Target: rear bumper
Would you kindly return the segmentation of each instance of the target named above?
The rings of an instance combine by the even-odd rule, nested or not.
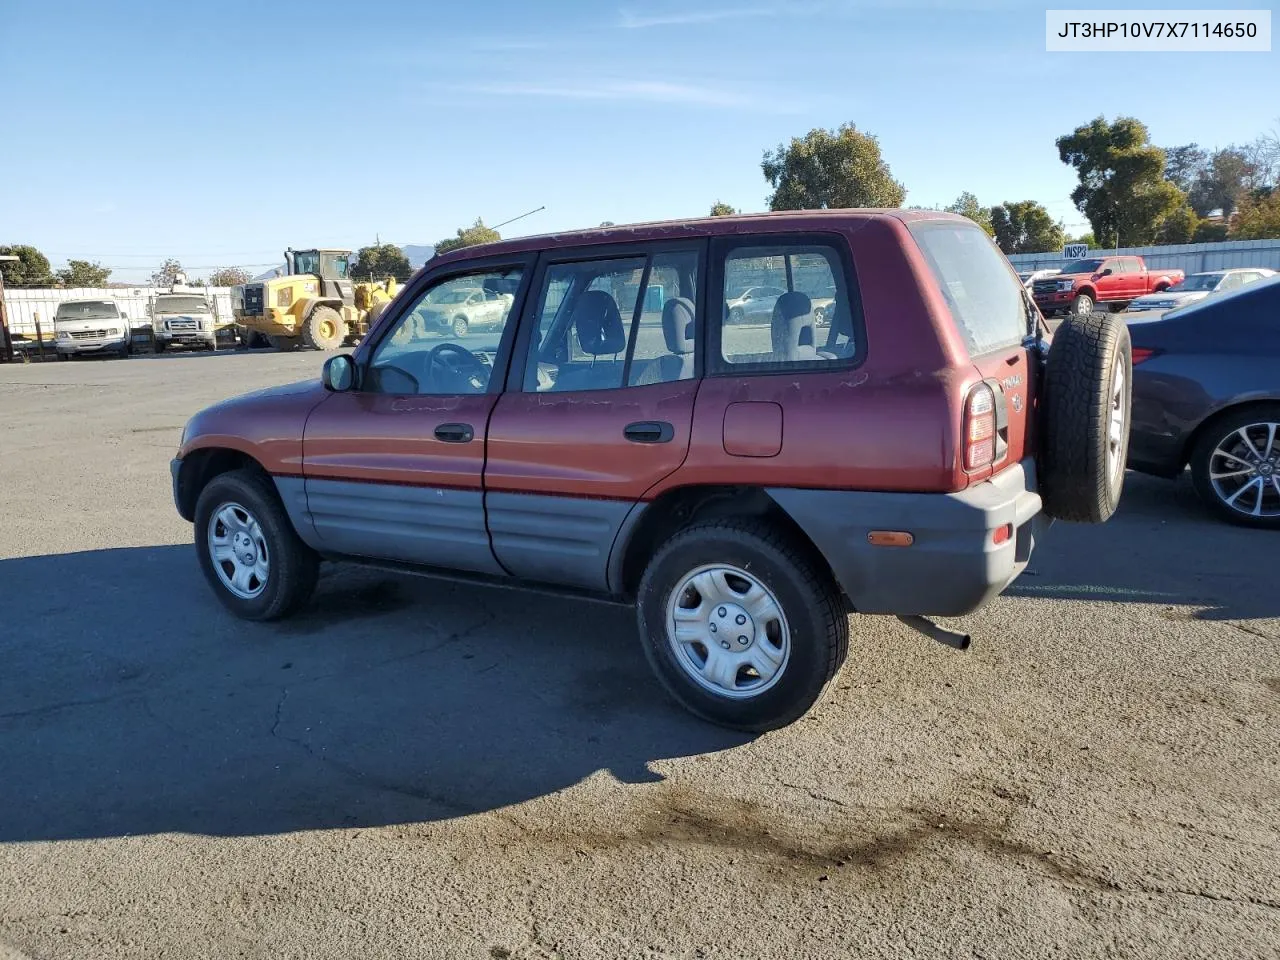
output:
[[[989,480],[957,493],[888,493],[786,489],[769,489],[770,496],[803,528],[824,555],[854,609],[873,614],[957,616],[977,610],[999,594],[1025,569],[1037,540],[1045,533],[1050,522],[1041,510],[1033,459],[1027,458]],[[914,540],[909,547],[872,546],[867,537],[874,530],[908,531]],[[1012,532],[1002,543],[995,543],[996,531],[1008,525]]]

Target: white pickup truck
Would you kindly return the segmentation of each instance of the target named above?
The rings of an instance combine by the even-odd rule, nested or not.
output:
[[[148,305],[152,326],[156,352],[161,352],[172,346],[181,346],[212,350],[216,348],[217,330],[218,326],[213,308],[204,294],[196,292],[174,292],[158,293]]]

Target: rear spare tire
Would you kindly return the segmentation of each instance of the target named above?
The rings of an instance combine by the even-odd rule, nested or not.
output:
[[[341,347],[347,337],[347,325],[341,314],[329,306],[319,306],[312,311],[303,327],[302,336],[304,344],[325,351],[333,351]]]
[[[1091,523],[1104,522],[1115,512],[1121,498],[1130,430],[1132,371],[1131,347],[1127,325],[1117,316],[1104,312],[1083,316],[1069,316],[1056,329],[1048,355],[1041,406],[1040,490],[1046,514],[1065,521]]]

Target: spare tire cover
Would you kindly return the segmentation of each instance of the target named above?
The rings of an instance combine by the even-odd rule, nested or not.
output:
[[[1063,521],[1093,523],[1106,521],[1117,509],[1123,486],[1131,420],[1132,360],[1128,328],[1119,315],[1096,313],[1066,318],[1055,331],[1048,354],[1041,398],[1040,489],[1045,513]]]

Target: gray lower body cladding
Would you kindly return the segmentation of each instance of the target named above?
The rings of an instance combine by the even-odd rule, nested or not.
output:
[[[965,491],[948,494],[813,490],[770,488],[767,492],[807,534],[823,554],[854,609],[871,614],[958,616],[977,610],[1005,589],[1025,569],[1037,538],[1048,528],[1036,487],[1034,460],[1028,459]],[[912,545],[904,547],[871,545],[868,538],[871,531],[904,531],[912,534]],[[997,529],[1010,524],[1013,533],[1001,543],[994,542]]]

